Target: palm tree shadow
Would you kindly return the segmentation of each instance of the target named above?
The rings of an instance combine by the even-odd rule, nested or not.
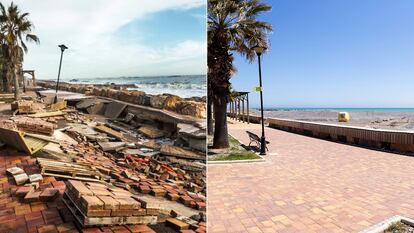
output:
[[[250,146],[243,144],[239,145],[244,148],[244,149],[248,151],[252,151],[259,152],[260,150],[261,149],[257,146]]]

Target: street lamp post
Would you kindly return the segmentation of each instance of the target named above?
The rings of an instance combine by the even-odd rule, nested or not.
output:
[[[64,50],[68,49],[68,47],[67,47],[63,44],[59,45],[58,47],[62,48],[61,49],[60,63],[59,66],[58,77],[56,87],[56,94],[54,99],[54,103],[57,103],[57,98],[59,97],[57,97],[59,85],[60,75],[61,68],[63,55]]]
[[[258,57],[259,76],[260,90],[261,111],[261,119],[262,129],[261,142],[260,155],[266,155],[266,144],[264,128],[264,123],[263,104],[262,84],[261,69],[261,57],[262,53],[266,50],[266,47],[260,46],[255,46],[252,48],[256,53]]]

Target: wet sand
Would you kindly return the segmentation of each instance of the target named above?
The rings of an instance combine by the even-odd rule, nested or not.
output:
[[[319,122],[337,124],[366,127],[380,129],[409,130],[414,130],[414,112],[397,112],[375,111],[348,111],[351,118],[350,122],[344,123],[339,123],[337,119],[339,111],[333,110],[280,110],[274,111],[264,111],[265,117],[276,118],[293,119],[297,120]],[[253,109],[251,114],[260,115],[260,111]]]

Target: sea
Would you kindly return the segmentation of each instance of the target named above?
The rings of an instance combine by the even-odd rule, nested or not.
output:
[[[207,85],[206,82],[206,75],[173,75],[169,76],[146,76],[142,77],[138,76],[130,77],[116,77],[94,78],[89,78],[62,80],[69,83],[88,84],[131,84],[134,86],[128,90],[138,90],[143,91],[149,94],[162,94],[166,93],[176,95],[184,98],[195,97],[199,97],[206,96]]]
[[[381,112],[414,112],[414,108],[322,108],[302,107],[276,107],[272,108],[264,108],[265,111],[290,111],[294,110],[299,111],[320,111],[320,110],[348,112],[364,112],[368,111]],[[260,110],[260,108],[256,108],[254,109]]]

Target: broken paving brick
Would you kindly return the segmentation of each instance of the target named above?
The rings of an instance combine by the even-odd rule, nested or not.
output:
[[[206,203],[204,202],[196,202],[197,209],[204,211],[206,210]]]
[[[165,196],[166,192],[164,189],[160,189],[156,188],[157,189],[152,189],[151,192],[152,195],[156,197],[161,197]]]
[[[172,201],[175,201],[179,199],[181,197],[177,194],[171,193],[168,193],[167,196],[168,199]]]
[[[43,180],[43,178],[41,174],[31,174],[33,175],[29,175],[29,180],[31,183],[35,182],[39,182]]]
[[[32,186],[22,186],[24,187],[19,187],[16,191],[16,196],[18,197],[22,197],[26,196],[26,194],[33,191],[34,189],[34,187]]]
[[[14,175],[14,179],[17,185],[21,185],[25,183],[26,183],[26,180],[27,182],[29,178],[27,174],[25,173],[21,173],[23,174]]]
[[[54,188],[45,188],[47,189],[43,190],[39,196],[39,199],[46,202],[55,200],[59,195],[59,190]]]
[[[25,195],[24,200],[25,203],[29,203],[33,202],[40,201],[40,197],[39,197],[41,193],[41,191],[38,191],[34,192],[30,192]]]
[[[138,188],[138,190],[142,193],[147,194],[151,192],[151,188],[148,186],[144,185],[140,185]]]
[[[189,229],[189,224],[186,223],[175,218],[169,218],[167,219],[166,220],[166,224],[177,230],[184,230]]]
[[[181,195],[180,200],[184,205],[190,205],[190,204],[193,200],[191,197],[187,196],[182,196]]]
[[[20,174],[25,173],[24,170],[18,167],[14,167],[6,169],[7,174],[12,175],[12,176]]]

